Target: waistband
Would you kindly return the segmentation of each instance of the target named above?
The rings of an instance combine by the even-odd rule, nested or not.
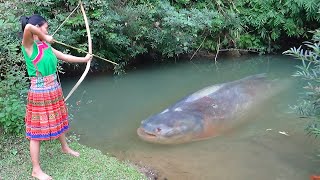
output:
[[[30,78],[31,84],[30,88],[41,88],[48,87],[48,88],[59,85],[57,79],[57,74],[53,74],[46,76],[42,76],[32,77]]]

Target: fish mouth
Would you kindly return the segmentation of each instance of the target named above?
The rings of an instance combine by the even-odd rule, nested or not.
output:
[[[158,138],[157,137],[155,134],[151,133],[150,133],[146,131],[142,128],[141,127],[137,129],[137,133],[139,136],[140,137],[145,140],[148,141],[154,141]]]
[[[172,140],[167,138],[160,135],[159,135],[152,133],[148,132],[144,129],[140,127],[137,129],[137,133],[139,137],[143,140],[147,142],[161,144],[173,144],[176,142],[171,142]]]
[[[139,137],[143,140],[151,143],[166,144],[177,144],[184,143],[190,140],[190,137],[188,136],[178,136],[173,138],[169,138],[152,133],[148,132],[144,129],[140,127],[137,129],[137,133]]]
[[[153,143],[164,144],[172,144],[175,143],[170,141],[172,140],[165,137],[152,133],[148,132],[144,129],[140,127],[140,128],[137,129],[137,133],[139,137],[143,140],[147,142]]]

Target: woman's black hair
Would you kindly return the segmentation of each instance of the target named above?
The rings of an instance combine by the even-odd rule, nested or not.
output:
[[[35,14],[29,17],[25,16],[23,16],[21,17],[20,20],[22,27],[22,32],[24,32],[25,27],[27,24],[31,24],[36,26],[37,24],[40,27],[41,26],[47,22],[41,15]]]

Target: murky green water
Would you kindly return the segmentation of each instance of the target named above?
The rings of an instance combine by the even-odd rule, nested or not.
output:
[[[289,105],[293,105],[296,101],[298,93],[302,92],[302,83],[290,77],[297,70],[294,66],[301,63],[289,57],[277,56],[261,56],[259,57],[244,57],[232,59],[219,59],[219,63],[215,64],[211,61],[197,61],[143,68],[128,72],[126,76],[119,78],[107,76],[95,76],[87,77],[68,102],[80,109],[70,109],[74,115],[71,125],[73,130],[80,135],[81,143],[100,150],[105,153],[109,153],[123,160],[128,160],[153,167],[161,173],[161,178],[174,179],[216,179],[227,180],[231,179],[244,180],[252,179],[267,180],[297,180],[308,179],[311,174],[319,173],[319,162],[316,158],[319,139],[308,137],[303,129],[305,122],[290,110]],[[139,139],[135,132],[141,121],[150,115],[159,112],[186,95],[209,85],[235,80],[258,73],[267,73],[269,77],[282,79],[289,78],[293,83],[288,90],[271,100],[268,106],[260,110],[259,115],[255,119],[232,131],[215,138],[186,144],[174,145],[161,145],[148,143]],[[76,80],[61,80],[65,92],[69,91],[74,84]],[[289,136],[283,135],[279,131],[287,132]],[[80,106],[75,106],[77,101]]]

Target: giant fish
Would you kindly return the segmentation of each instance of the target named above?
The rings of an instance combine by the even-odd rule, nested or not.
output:
[[[271,80],[267,78],[266,74],[257,74],[234,81],[210,86],[193,93],[190,95],[183,98],[176,103],[157,114],[152,115],[146,119],[142,121],[140,126],[137,130],[138,136],[143,140],[154,143],[169,144],[173,144],[184,143],[192,141],[205,139],[217,136],[226,131],[232,129],[246,121],[253,112],[256,112],[257,108],[273,96],[280,92],[284,89],[284,84],[278,80]]]

